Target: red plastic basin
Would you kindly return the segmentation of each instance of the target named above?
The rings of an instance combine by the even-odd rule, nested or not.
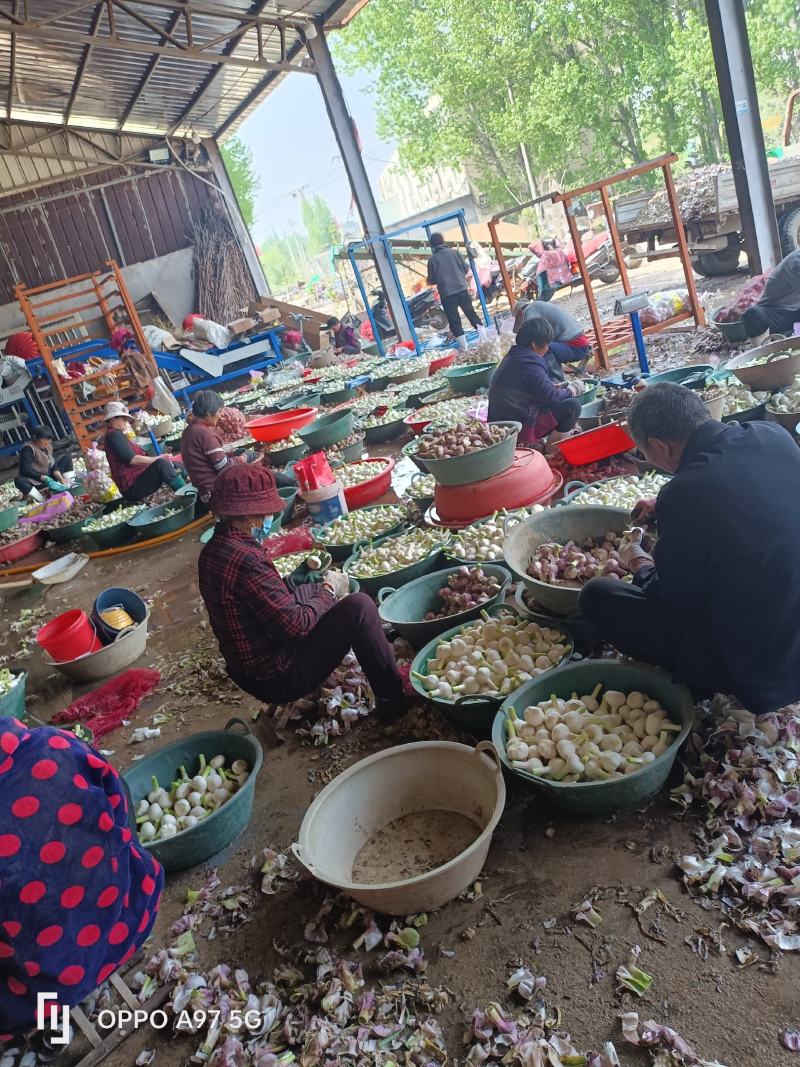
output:
[[[563,481],[561,474],[552,470],[541,453],[527,449],[516,449],[514,463],[506,471],[489,479],[458,486],[448,486],[436,485],[434,497],[436,513],[440,522],[446,525],[450,522],[457,524],[468,523],[491,515],[505,508],[509,510],[524,507],[547,500],[557,492]]]
[[[416,413],[413,413],[403,419],[404,424],[410,428],[415,435],[420,435],[429,424],[433,421],[432,416],[420,418]]]
[[[36,531],[7,546],[0,548],[0,566],[15,562],[42,548],[45,542],[45,534]]]
[[[454,362],[457,354],[455,349],[449,351],[445,354],[431,361],[429,368],[429,375],[433,375],[441,370],[451,366]]]
[[[278,441],[290,436],[295,431],[313,420],[317,413],[317,407],[303,407],[275,414],[263,416],[249,421],[245,424],[251,435],[256,440],[262,442],[271,442]]]
[[[354,486],[343,489],[348,509],[353,510],[367,505],[378,499],[390,490],[392,474],[395,464],[395,459],[387,457],[380,460],[386,465],[384,471],[369,479]],[[355,466],[366,461],[361,460],[348,466]]]
[[[636,448],[635,443],[621,423],[611,423],[568,438],[559,443],[558,447],[565,460],[573,466],[581,466]]]

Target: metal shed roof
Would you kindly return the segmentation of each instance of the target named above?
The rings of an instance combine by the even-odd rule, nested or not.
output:
[[[0,98],[0,116],[8,122],[27,122],[87,130],[155,136],[191,134],[221,138],[230,134],[288,73],[314,71],[305,47],[305,33],[309,26],[328,29],[343,26],[368,0],[133,0],[0,0],[0,86],[7,85],[5,101]]]

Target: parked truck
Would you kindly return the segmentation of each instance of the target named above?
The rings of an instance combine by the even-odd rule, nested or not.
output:
[[[733,175],[731,167],[713,166],[689,171],[676,177],[676,185],[694,269],[701,275],[711,276],[726,274],[736,270],[744,243]],[[616,199],[615,210],[617,226],[627,246],[646,246],[645,258],[657,259],[677,254],[676,237],[665,192],[642,191]],[[800,90],[795,90],[788,99],[783,134],[783,158],[769,160],[769,172],[783,255],[800,248],[800,145],[793,133],[795,107],[800,97]]]

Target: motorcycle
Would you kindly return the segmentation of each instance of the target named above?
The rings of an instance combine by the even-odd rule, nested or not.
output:
[[[572,289],[583,284],[573,244],[569,241],[562,250],[568,275],[553,285],[547,270],[538,271],[539,264],[544,255],[559,249],[554,238],[546,238],[528,245],[533,254],[531,260],[522,271],[523,283],[517,296],[521,299],[549,301],[555,292],[567,287]],[[597,279],[605,284],[612,284],[619,279],[619,271],[609,231],[587,234],[582,240],[581,245],[589,275],[592,280]]]
[[[415,326],[425,326],[438,331],[442,331],[448,328],[447,318],[439,303],[435,288],[425,288],[408,300],[408,306]],[[372,295],[378,298],[371,308],[372,317],[377,324],[381,339],[395,335],[395,331],[385,294],[382,289],[372,290]],[[371,331],[369,318],[361,324],[361,335],[366,338]]]

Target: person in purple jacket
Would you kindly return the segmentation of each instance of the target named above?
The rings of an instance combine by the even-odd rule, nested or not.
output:
[[[358,355],[361,351],[361,344],[352,326],[344,325],[339,318],[332,317],[326,321],[326,328],[332,332],[335,354]]]
[[[547,356],[553,332],[549,323],[541,318],[530,318],[516,334],[515,343],[497,367],[490,382],[488,416],[489,421],[519,420],[523,428],[518,440],[520,444],[534,444],[549,437],[550,444],[557,439],[553,431],[562,437],[573,429],[580,415],[581,405],[574,397],[580,386],[553,382],[549,376]]]

